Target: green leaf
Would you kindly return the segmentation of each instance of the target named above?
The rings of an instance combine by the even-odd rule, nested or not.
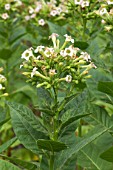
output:
[[[82,149],[93,141],[99,137],[107,131],[104,127],[100,126],[97,126],[97,127],[90,131],[86,136],[87,137],[82,138],[81,141],[79,141],[76,145],[76,137],[73,141],[73,143],[69,148],[69,149],[62,151],[59,158],[58,159],[56,163],[56,167],[58,167],[55,169],[59,170],[57,169],[62,169],[63,167],[70,158],[74,155],[75,155]],[[67,136],[66,137],[67,139]]]
[[[77,47],[81,49],[82,50],[86,50],[84,49],[88,48],[89,44],[87,42],[79,41],[75,41],[74,43],[75,47]]]
[[[0,153],[2,153],[4,151],[10,146],[17,140],[17,137],[15,137],[11,139],[6,142],[0,146]]]
[[[1,126],[10,120],[10,118],[8,118],[0,122],[0,126]]]
[[[11,49],[7,47],[8,48],[4,48],[0,49],[0,58],[4,60],[6,60],[10,58],[11,57],[11,53],[12,53]]]
[[[16,158],[10,157],[6,157],[8,156],[2,155],[0,154],[1,157],[6,159],[17,165],[22,168],[26,168],[28,170],[36,170],[37,166],[34,164],[30,162],[24,161]]]
[[[70,124],[79,119],[86,116],[91,115],[89,114],[85,114],[81,115],[77,115],[70,118],[62,124],[60,129],[62,130],[63,129]]]
[[[46,107],[51,105],[52,101],[52,97],[48,90],[43,88],[43,87],[39,88],[37,90],[37,104],[40,110],[40,108],[41,108],[45,109]]]
[[[58,152],[67,148],[67,146],[63,143],[50,140],[44,140],[40,139],[37,141],[38,147],[38,148],[50,151],[54,152]]]
[[[110,164],[103,160],[99,158],[100,153],[100,149],[99,149],[98,145],[94,145],[93,143],[91,144],[89,144],[85,147],[79,152],[79,156],[81,160],[81,162],[79,159],[78,163],[84,168],[84,163],[83,163],[85,160],[85,165],[86,169],[88,167],[92,167],[92,170],[106,170],[106,166],[107,168],[107,170],[111,170],[112,166],[112,164]]]
[[[21,169],[9,162],[4,160],[0,160],[0,166],[1,170],[21,170]]]
[[[107,94],[113,97],[113,82],[104,82],[100,81],[98,84],[98,90]]]
[[[9,103],[8,101],[8,104],[10,111],[12,122],[13,128],[15,133],[17,137],[24,146],[28,149],[37,154],[38,154],[38,148],[36,142],[39,139],[43,139],[47,138],[45,134],[44,133],[45,129],[42,128],[40,124],[39,120],[32,112],[32,111],[25,106],[21,104],[13,103]]]
[[[105,160],[109,162],[113,162],[113,147],[110,148],[101,154],[100,157]]]

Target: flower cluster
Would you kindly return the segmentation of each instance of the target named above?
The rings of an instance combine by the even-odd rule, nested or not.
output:
[[[4,20],[13,19],[14,21],[20,17],[22,22],[23,21],[26,22],[26,21],[30,21],[36,25],[44,26],[46,24],[46,20],[50,19],[49,18],[54,20],[55,19],[57,18],[57,20],[64,19],[65,13],[66,15],[68,11],[67,2],[68,1],[61,1],[57,2],[56,0],[52,0],[48,1],[42,0],[36,1],[38,0],[31,0],[28,2],[24,2],[20,0],[12,0],[10,1],[6,0],[1,4],[0,19]],[[23,9],[24,7],[24,11]]]
[[[65,39],[64,43],[60,48],[60,42],[58,38],[59,35],[55,33],[48,37],[50,38],[48,39],[52,39],[53,45],[52,47],[38,46],[35,49],[31,47],[23,52],[21,57],[24,61],[20,66],[21,69],[23,67],[26,71],[22,73],[27,76],[28,80],[28,82],[31,82],[34,86],[35,84],[37,88],[43,86],[46,88],[50,88],[52,87],[59,88],[62,83],[66,84],[75,84],[75,85],[81,82],[85,82],[87,78],[88,78],[92,77],[88,74],[90,69],[95,68],[97,68],[96,67],[92,61],[91,63],[91,60],[90,55],[86,52],[81,51],[79,48],[74,47],[74,39],[70,38],[72,37],[67,35],[64,35]]]
[[[0,68],[0,97],[7,96],[8,95],[7,93],[4,93],[4,90],[5,90],[5,82],[6,82],[6,79],[5,76],[3,74],[1,74],[3,70],[3,68]],[[4,93],[4,94],[3,93]]]
[[[102,1],[102,3],[99,9],[99,10],[96,11],[96,14],[101,17],[102,21],[102,23],[104,26],[106,31],[108,31],[113,30],[113,8],[112,4],[113,6],[113,1],[109,0],[105,0],[107,1]]]

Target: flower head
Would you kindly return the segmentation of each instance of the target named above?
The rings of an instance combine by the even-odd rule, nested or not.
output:
[[[66,35],[68,34],[63,35],[67,38],[66,39],[65,41],[74,43],[74,39],[71,38],[73,37]]]
[[[71,75],[67,75],[65,78],[66,82],[70,83],[72,80],[72,76]]]
[[[22,54],[21,58],[25,59],[27,62],[31,56],[32,58],[33,56],[32,48],[28,48],[30,49],[25,50]]]

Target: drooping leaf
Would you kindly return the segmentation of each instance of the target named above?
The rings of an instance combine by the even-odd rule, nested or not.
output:
[[[60,129],[62,130],[64,128],[75,121],[86,116],[91,115],[89,114],[84,114],[82,115],[77,115],[72,117],[67,120],[68,121],[63,122],[63,124],[62,124]]]
[[[11,163],[7,161],[3,160],[0,159],[0,166],[1,170],[21,170],[21,169]]]
[[[67,147],[68,146],[63,143],[55,141],[50,140],[46,140],[40,139],[37,141],[38,147],[40,149],[42,149],[55,152],[58,152],[67,148]]]
[[[8,118],[0,122],[0,126],[1,126],[10,120],[10,118]]]
[[[15,137],[11,139],[4,143],[5,144],[0,145],[0,153],[2,153],[4,151],[10,146],[17,140],[17,137]]]
[[[105,160],[109,162],[113,162],[113,147],[110,147],[110,148],[101,154],[100,157]]]
[[[79,141],[76,145],[76,137],[73,141],[73,145],[70,146],[69,149],[67,149],[61,152],[60,156],[56,162],[56,169],[62,169],[63,167],[66,163],[72,156],[77,154],[79,151],[92,142],[103,134],[107,131],[104,127],[100,126],[98,126],[96,127],[87,134],[86,137],[82,138],[81,141]]]
[[[31,110],[24,106],[25,105],[14,103],[9,103],[8,101],[8,104],[10,111],[12,122],[13,128],[15,133],[17,137],[24,146],[28,149],[37,154],[39,150],[38,149],[36,142],[38,139],[42,139],[47,138],[43,130],[44,130],[40,124],[39,119],[33,114]]]
[[[113,97],[113,82],[104,82],[100,81],[98,84],[98,90],[107,94]]]
[[[23,160],[11,157],[6,157],[8,156],[2,155],[0,154],[1,157],[7,160],[8,160],[13,163],[22,168],[26,168],[28,170],[36,170],[37,168],[38,167],[34,164],[30,162],[24,161]]]
[[[112,166],[112,164],[110,164],[105,161],[101,159],[100,158],[99,156],[101,151],[98,146],[99,145],[96,145],[92,143],[93,144],[89,144],[85,147],[79,152],[78,162],[84,169],[84,165],[88,170],[91,166],[92,168],[92,170],[106,170],[106,166],[108,170],[111,170]]]

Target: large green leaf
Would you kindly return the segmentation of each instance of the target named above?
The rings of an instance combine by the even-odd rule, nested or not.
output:
[[[98,126],[96,127],[87,134],[86,137],[82,138],[81,141],[79,141],[76,145],[76,137],[73,141],[73,144],[69,147],[70,148],[61,152],[60,156],[56,162],[56,169],[59,170],[59,169],[61,170],[66,163],[72,156],[77,154],[79,151],[92,142],[103,134],[107,131],[104,127],[100,126]]]
[[[106,170],[106,166],[107,168],[107,170],[111,170],[112,166],[112,164],[108,163],[105,161],[99,158],[100,153],[100,149],[99,148],[97,144],[97,146],[92,143],[93,144],[89,144],[85,147],[79,152],[78,160],[78,164],[80,164],[84,169],[84,166],[88,168],[86,169],[90,169],[91,166],[92,170]]]
[[[21,170],[21,169],[9,162],[4,160],[0,160],[0,166],[1,170]]]
[[[2,155],[0,154],[1,157],[7,160],[8,160],[22,168],[26,168],[28,170],[36,170],[37,168],[38,167],[34,164],[30,162],[24,161],[16,158],[10,157],[6,157],[8,156]]]
[[[70,118],[66,121],[62,123],[60,130],[61,128],[61,130],[68,126],[69,124],[73,123],[73,122],[78,120],[79,119],[89,115],[91,114],[84,114],[82,115],[77,115]]]
[[[101,154],[100,157],[105,160],[109,162],[113,162],[113,147],[110,148]]]
[[[113,82],[104,82],[100,81],[98,84],[98,90],[100,90],[100,91],[105,93],[113,97]]]
[[[5,143],[0,146],[0,153],[2,153],[4,151],[10,146],[17,140],[17,137],[15,137],[9,140]]]
[[[1,126],[10,120],[10,118],[8,118],[0,122],[0,126]]]
[[[67,149],[67,145],[66,145],[63,143],[55,141],[50,140],[46,140],[40,139],[37,141],[38,147],[40,149],[42,149],[54,152],[58,152],[62,150]]]
[[[36,142],[39,138],[40,139],[46,138],[46,135],[42,131],[45,129],[41,128],[41,126],[39,120],[37,117],[35,117],[31,110],[26,107],[23,105],[15,103],[9,103],[8,101],[8,104],[10,111],[12,122],[13,128],[15,133],[17,137],[24,146],[28,149],[37,154],[39,150],[38,149]]]

